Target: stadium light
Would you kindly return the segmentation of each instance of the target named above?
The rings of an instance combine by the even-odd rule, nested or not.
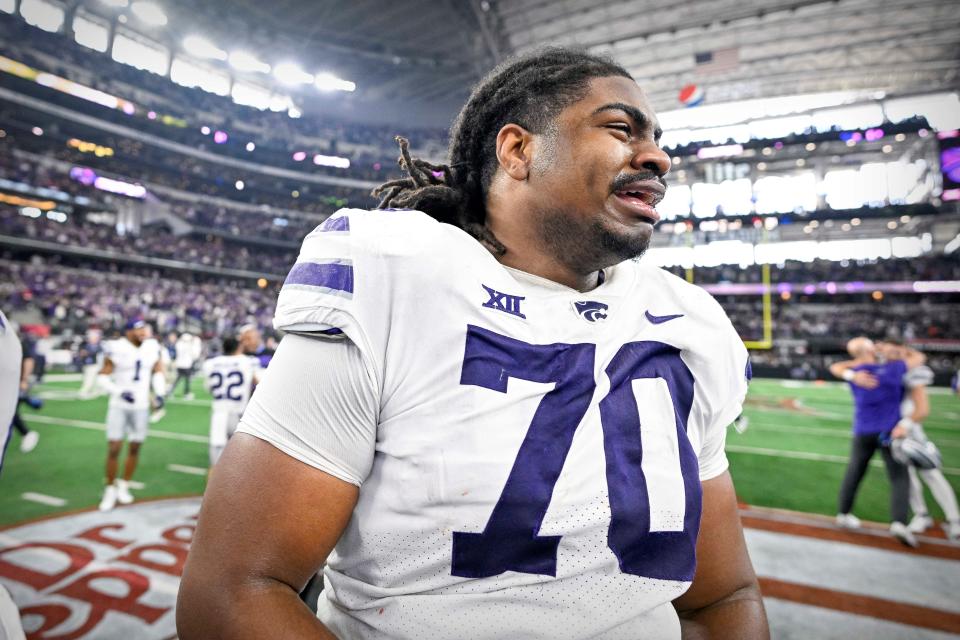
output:
[[[109,7],[121,9],[129,7],[129,0],[100,0],[101,4],[103,4]]]
[[[281,83],[286,85],[309,84],[314,83],[314,75],[305,72],[295,64],[291,63],[282,63],[275,66],[273,70],[273,74]]]
[[[206,59],[227,60],[227,52],[218,48],[205,38],[195,35],[191,35],[184,38],[182,42],[183,47],[186,52],[198,58]]]
[[[326,166],[347,169],[350,165],[350,159],[334,156],[329,156],[321,154],[316,154],[313,158],[313,164],[321,166]]]
[[[357,88],[354,82],[341,79],[329,73],[319,73],[315,79],[315,85],[318,90],[325,91],[341,91],[352,92]]]
[[[228,62],[235,69],[240,71],[264,73],[270,73],[271,69],[270,65],[258,59],[253,55],[247,52],[241,51],[235,51],[229,54]]]
[[[152,2],[144,1],[133,2],[130,8],[133,14],[142,22],[149,25],[161,27],[166,25],[168,21],[167,16],[160,6]]]

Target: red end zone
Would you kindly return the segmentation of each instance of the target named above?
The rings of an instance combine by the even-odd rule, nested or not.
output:
[[[200,497],[143,502],[106,513],[91,511],[47,519],[6,529],[0,533],[0,579],[20,609],[28,639],[120,638],[161,639],[175,635],[174,609],[180,577],[194,532]]]

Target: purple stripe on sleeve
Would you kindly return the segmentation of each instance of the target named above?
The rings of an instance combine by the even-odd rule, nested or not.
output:
[[[324,335],[342,335],[343,331],[338,328],[330,328],[323,330],[317,332]]]
[[[348,263],[333,262],[325,263],[304,262],[293,265],[283,285],[304,285],[352,293],[354,284],[353,269],[352,265]]]
[[[317,231],[324,232],[332,232],[336,231],[343,232],[349,232],[350,228],[349,223],[349,217],[345,215],[327,218],[317,229]]]

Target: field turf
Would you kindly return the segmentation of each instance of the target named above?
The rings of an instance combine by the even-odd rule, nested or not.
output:
[[[751,419],[747,433],[728,432],[727,450],[740,501],[748,504],[826,514],[836,513],[836,497],[848,454],[851,407],[849,391],[841,384],[754,379],[744,412]],[[54,513],[86,508],[96,505],[101,495],[105,442],[102,423],[106,412],[106,399],[76,400],[77,377],[53,376],[34,391],[46,401],[40,412],[24,408],[25,421],[40,433],[39,445],[32,453],[21,453],[19,435],[13,435],[0,479],[0,527]],[[168,402],[166,418],[151,427],[151,433],[141,453],[140,467],[134,478],[145,486],[133,492],[139,498],[202,494],[208,455],[209,397],[198,387],[196,400],[183,400],[180,393]],[[931,390],[931,417],[924,423],[928,434],[941,448],[947,478],[960,491],[960,398],[936,387]],[[865,519],[883,522],[889,520],[889,490],[878,455],[858,493],[854,513]],[[23,494],[32,492],[65,501],[60,507],[24,499]],[[943,515],[928,494],[928,505],[937,518]]]

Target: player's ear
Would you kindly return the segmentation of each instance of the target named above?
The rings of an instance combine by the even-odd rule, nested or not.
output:
[[[498,133],[496,141],[496,150],[498,162],[502,170],[514,180],[523,181],[527,179],[532,159],[532,143],[533,137],[531,133],[519,125],[510,123],[503,126]]]

